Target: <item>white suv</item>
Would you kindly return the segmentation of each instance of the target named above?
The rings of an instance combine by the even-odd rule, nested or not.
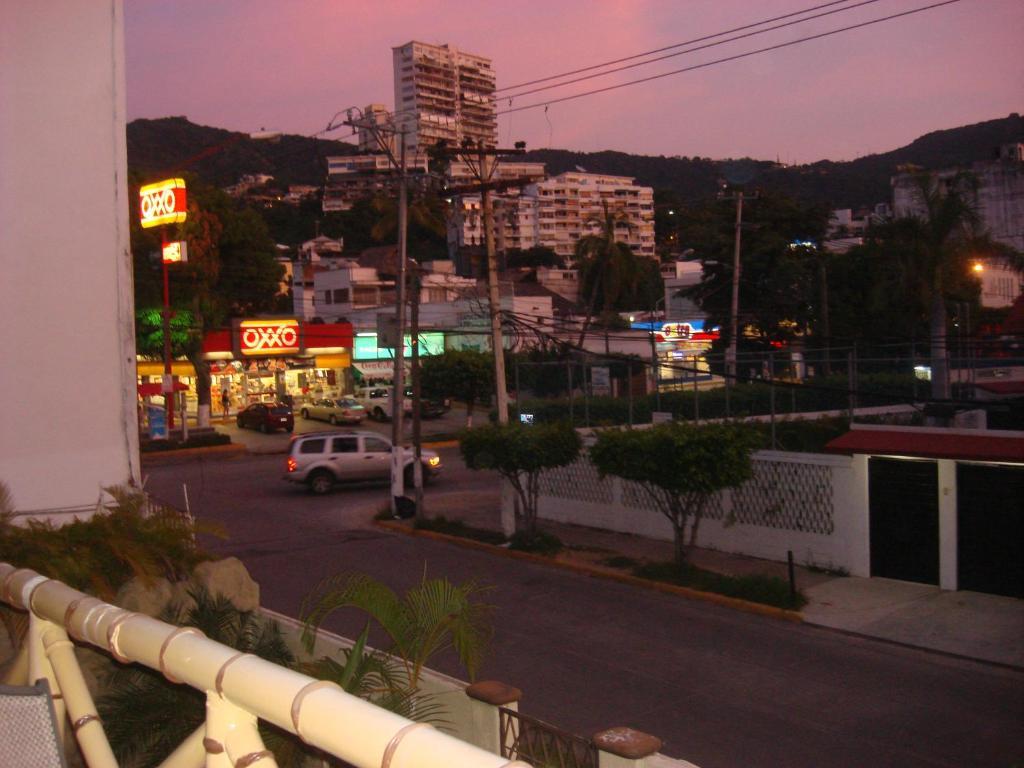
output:
[[[392,416],[392,402],[391,397],[392,387],[365,387],[357,389],[354,395],[354,399],[363,406],[366,412],[373,418],[379,421],[389,420]],[[406,414],[411,413],[411,402],[410,398],[404,398],[403,409]]]
[[[329,492],[336,483],[343,482],[390,480],[392,443],[381,435],[367,430],[343,433],[333,432],[312,433],[292,437],[284,480],[307,484],[313,493],[322,494]],[[424,483],[428,483],[441,473],[442,467],[440,458],[436,452],[425,449],[421,451]],[[412,449],[405,448],[403,462],[406,484],[412,484],[414,453]]]

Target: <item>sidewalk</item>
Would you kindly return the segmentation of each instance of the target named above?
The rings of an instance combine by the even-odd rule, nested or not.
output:
[[[801,612],[805,623],[868,637],[983,661],[1024,668],[1024,600],[972,592],[948,592],[928,585],[877,578],[838,577],[797,566],[795,572],[796,584],[810,600]],[[573,558],[596,565],[615,554],[639,560],[671,560],[672,543],[577,526],[544,521],[542,527],[573,548]],[[495,492],[455,492],[427,498],[427,512],[432,518],[441,515],[477,528],[500,530],[500,495]],[[732,575],[759,573],[788,579],[786,564],[698,548],[691,553],[691,561],[699,567]]]

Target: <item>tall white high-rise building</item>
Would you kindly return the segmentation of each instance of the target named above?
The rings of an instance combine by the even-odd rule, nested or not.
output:
[[[445,139],[451,146],[461,146],[465,139],[491,147],[497,145],[497,129],[495,95],[495,78],[490,59],[460,51],[447,44],[439,46],[415,41],[393,48],[395,109],[396,124],[407,126],[407,149],[427,148]]]

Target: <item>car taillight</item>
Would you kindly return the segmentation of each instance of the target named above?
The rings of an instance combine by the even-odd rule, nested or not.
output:
[[[288,472],[293,472],[297,470],[297,461],[293,457],[289,457],[286,464]]]

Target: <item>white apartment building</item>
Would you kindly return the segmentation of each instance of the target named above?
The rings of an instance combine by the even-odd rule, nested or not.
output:
[[[622,216],[622,224],[616,227],[616,240],[628,244],[637,254],[655,258],[653,188],[635,185],[635,178],[582,172],[567,172],[525,188],[522,195],[536,199],[537,221],[537,244],[552,247],[559,256],[571,258],[578,240],[585,235],[599,232],[599,228],[594,222],[603,220],[605,207],[612,213]]]
[[[653,188],[635,185],[633,178],[580,172],[567,172],[547,180],[527,185],[517,194],[496,195],[494,199],[495,223],[495,244],[498,252],[514,248],[526,249],[535,246],[547,246],[569,262],[574,254],[576,244],[582,237],[600,231],[596,222],[604,220],[604,205],[622,221],[616,228],[616,240],[628,244],[635,253],[655,259]],[[483,228],[479,196],[464,196],[453,217],[448,241],[459,246],[483,245]]]
[[[407,122],[407,149],[427,148],[443,139],[453,146],[461,146],[466,139],[493,147],[497,142],[497,127],[495,97],[495,77],[490,59],[460,51],[447,44],[438,46],[415,41],[393,48],[394,98],[396,117]]]
[[[310,320],[316,316],[314,297],[315,274],[320,271],[334,269],[348,261],[343,255],[343,239],[333,239],[323,236],[319,236],[303,243],[299,248],[297,259],[291,265],[291,282],[293,309],[295,315],[305,320]]]

